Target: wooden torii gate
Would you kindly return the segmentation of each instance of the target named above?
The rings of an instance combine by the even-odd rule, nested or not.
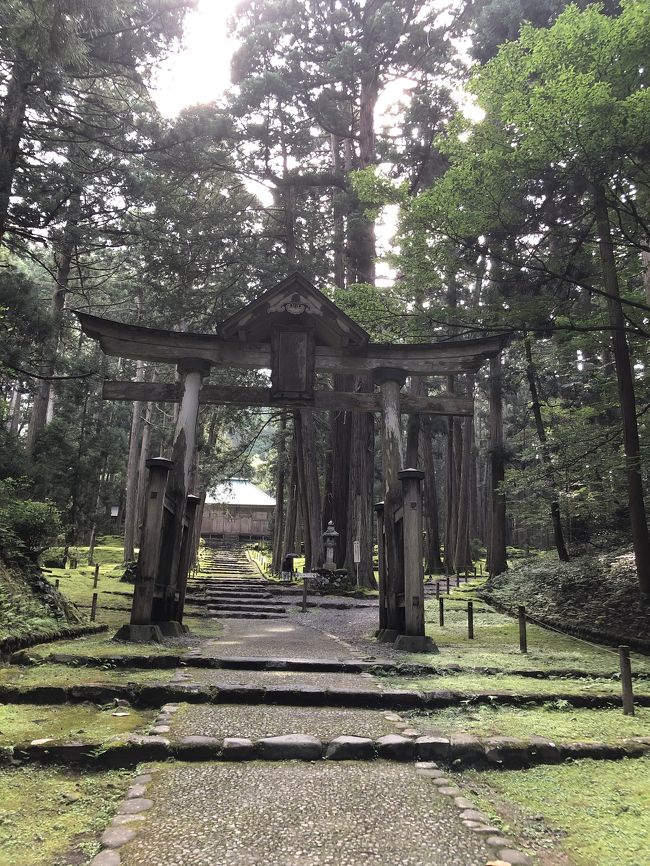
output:
[[[378,511],[380,531],[380,608],[379,637],[411,651],[431,651],[436,646],[425,636],[420,482],[423,472],[402,468],[400,415],[413,413],[452,416],[472,416],[473,400],[457,396],[419,397],[400,393],[407,377],[475,373],[487,359],[498,355],[506,339],[500,336],[425,344],[373,344],[363,329],[297,272],[266,292],[221,324],[216,335],[154,329],[121,323],[76,311],[84,333],[98,341],[105,355],[176,365],[179,380],[174,383],[104,382],[103,399],[180,403],[171,460],[156,457],[148,461],[149,474],[130,625],[120,628],[116,638],[148,641],[181,632],[193,522],[198,499],[189,491],[200,403],[372,412],[381,414],[381,431],[384,501]],[[271,388],[250,388],[204,383],[212,369],[271,369]],[[379,389],[373,393],[342,392],[315,388],[316,374],[369,374]]]

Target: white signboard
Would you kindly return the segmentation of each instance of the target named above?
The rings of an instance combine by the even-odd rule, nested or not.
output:
[[[353,560],[355,564],[361,563],[360,541],[355,539],[353,542]]]

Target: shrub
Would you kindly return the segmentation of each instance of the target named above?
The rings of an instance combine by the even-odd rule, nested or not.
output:
[[[12,479],[0,480],[0,557],[9,564],[24,561],[35,562],[39,556],[56,537],[60,527],[60,516],[58,510],[50,503],[21,498],[18,482]]]

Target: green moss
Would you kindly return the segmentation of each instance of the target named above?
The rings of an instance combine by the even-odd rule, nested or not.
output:
[[[612,762],[584,760],[568,765],[539,767],[525,771],[507,772],[469,772],[464,776],[472,790],[473,798],[481,809],[500,820],[505,828],[535,846],[540,833],[538,816],[543,815],[546,824],[573,866],[647,866],[650,847],[650,823],[647,819],[650,809],[650,757]]]
[[[137,670],[107,666],[101,667],[77,667],[55,664],[43,663],[31,666],[21,666],[13,665],[0,669],[0,683],[4,685],[13,685],[21,687],[54,686],[67,687],[78,684],[93,683],[124,685],[129,683],[144,684],[156,682],[168,682],[172,674],[169,669],[151,670]]]
[[[26,637],[51,632],[69,625],[65,610],[57,601],[56,594],[46,595],[36,587],[38,573],[32,574],[15,569],[10,570],[0,563],[0,640],[13,637]]]
[[[0,745],[9,745],[49,737],[59,741],[78,740],[92,742],[104,741],[112,737],[143,728],[151,723],[155,715],[155,711],[117,710],[113,709],[101,710],[91,704],[53,706],[37,705],[0,705]],[[116,712],[129,714],[127,715],[112,715]]]
[[[133,775],[132,771],[117,771],[97,773],[85,771],[83,775],[58,768],[28,766],[18,769],[0,770],[0,866],[67,866],[71,863],[83,863],[99,850],[98,838],[114,813]]]
[[[584,678],[546,678],[542,679],[503,674],[458,673],[451,671],[437,675],[410,679],[401,676],[381,679],[388,688],[404,688],[425,691],[450,690],[471,694],[482,692],[494,692],[523,695],[530,694],[539,694],[552,696],[558,693],[573,695],[618,696],[622,693],[618,680],[608,680]],[[650,695],[650,681],[644,680],[635,684],[635,693],[641,695]]]
[[[433,731],[445,734],[465,732],[481,736],[503,735],[516,737],[541,736],[561,742],[580,741],[599,741],[614,742],[623,738],[637,736],[650,737],[650,708],[637,708],[635,716],[623,716],[621,709],[575,709],[560,701],[546,704],[540,707],[532,706],[520,708],[465,704],[461,709],[456,707],[433,711],[410,713],[409,720],[424,732]]]
[[[458,664],[468,667],[495,667],[505,671],[525,667],[547,670],[557,669],[602,672],[613,674],[618,670],[618,656],[611,648],[593,646],[566,635],[528,624],[528,654],[522,655],[519,650],[518,621],[514,618],[494,612],[483,603],[477,603],[474,618],[475,639],[468,640],[466,601],[475,597],[475,592],[482,582],[476,581],[455,590],[448,601],[445,596],[445,627],[438,626],[438,601],[434,598],[425,603],[426,630],[436,643],[440,651],[439,655],[430,657],[415,655],[406,658],[415,662],[429,661],[439,665]],[[632,665],[635,672],[650,673],[650,658],[632,653]]]

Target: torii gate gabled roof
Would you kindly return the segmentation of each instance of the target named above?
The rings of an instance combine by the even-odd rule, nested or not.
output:
[[[257,343],[270,342],[273,327],[278,324],[306,326],[314,329],[315,344],[323,346],[358,347],[366,345],[370,340],[369,334],[302,275],[294,273],[244,307],[221,324],[218,334],[225,340],[245,340]]]

